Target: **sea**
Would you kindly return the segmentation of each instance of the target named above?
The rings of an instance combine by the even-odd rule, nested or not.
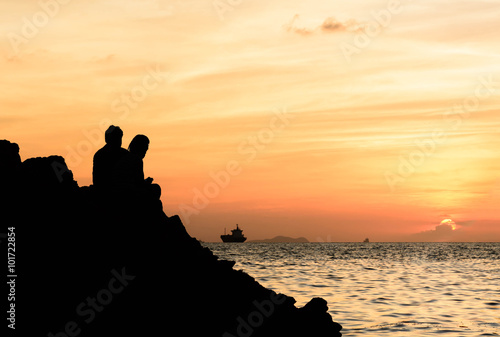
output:
[[[241,269],[253,277],[265,287],[295,298],[297,307],[301,307],[314,297],[321,297],[328,301],[328,310],[334,320],[343,326],[342,336],[500,336],[500,243],[202,243],[222,259],[236,261],[234,269]]]

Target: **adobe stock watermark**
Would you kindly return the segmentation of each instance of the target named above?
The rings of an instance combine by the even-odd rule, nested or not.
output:
[[[275,136],[289,126],[294,116],[284,108],[275,110],[272,117],[269,121],[268,126],[261,128],[256,134],[249,136],[239,144],[237,151],[240,156],[244,159],[232,159],[227,162],[223,169],[216,172],[212,171],[209,172],[209,181],[201,188],[193,188],[193,195],[191,205],[183,204],[179,204],[179,210],[185,224],[190,224],[190,216],[199,214],[201,210],[207,207],[214,198],[218,197],[222,190],[228,187],[232,178],[240,174],[243,170],[243,165],[251,163],[257,156],[259,152],[264,150],[274,140]]]
[[[332,237],[331,235],[327,235],[326,237],[326,241],[324,240],[322,236],[317,236],[316,238],[316,242],[321,243],[328,243],[332,242]]]
[[[110,110],[117,116],[112,119],[105,118],[100,121],[97,126],[91,129],[82,129],[84,139],[80,141],[74,146],[66,146],[67,152],[65,158],[67,166],[73,168],[81,164],[84,158],[92,155],[96,150],[104,145],[104,137],[106,129],[111,125],[117,125],[128,117],[132,111],[138,109],[141,103],[145,101],[150,94],[166,81],[165,75],[159,65],[157,64],[147,68],[146,73],[138,83],[114,99],[110,105]],[[63,182],[63,176],[68,170],[61,165],[54,163],[53,168],[60,182]]]
[[[338,45],[344,57],[348,63],[351,63],[353,55],[361,53],[363,49],[367,48],[375,38],[381,34],[384,28],[387,28],[391,23],[394,15],[399,15],[403,10],[403,6],[399,0],[389,0],[387,3],[386,8],[378,11],[371,11],[370,16],[374,19],[363,25],[363,29],[360,29],[354,36],[352,43],[343,42]],[[410,2],[413,0],[406,0],[406,2]]]
[[[433,155],[439,145],[445,142],[447,134],[451,131],[455,131],[461,127],[464,119],[469,118],[473,112],[475,112],[480,108],[481,102],[496,94],[497,89],[500,85],[499,81],[494,81],[492,73],[487,76],[481,76],[478,83],[475,88],[473,95],[468,96],[459,103],[455,104],[448,110],[444,113],[442,117],[445,127],[441,128],[437,128],[432,131],[429,137],[415,140],[413,144],[417,147],[406,155],[400,155],[397,169],[395,172],[389,170],[384,173],[384,177],[391,192],[395,192],[398,185],[405,182],[409,177],[415,173],[417,169],[425,163],[427,159]]]
[[[255,299],[252,303],[256,309],[250,312],[246,318],[239,316],[237,318],[238,325],[236,329],[236,335],[228,332],[225,332],[222,337],[251,337],[255,330],[259,328],[264,324],[265,320],[269,318],[274,314],[276,307],[286,302],[286,296],[282,294],[277,294],[273,292],[270,296],[270,299],[259,302]]]
[[[111,110],[115,113],[119,113],[118,120],[123,120],[127,118],[132,110],[137,109],[142,102],[146,100],[150,93],[157,89],[165,80],[165,79],[159,64],[150,67],[146,70],[146,73],[138,84],[132,87],[126,93],[122,93],[121,95],[111,102]]]
[[[39,0],[38,3],[39,10],[34,13],[30,16],[22,18],[20,28],[18,32],[8,32],[6,36],[13,51],[12,57],[19,56],[23,47],[29,43],[33,39],[50,23],[50,21],[60,13],[62,7],[70,3],[73,0]]]
[[[223,21],[225,20],[225,13],[228,12],[234,11],[234,9],[240,5],[244,1],[242,0],[213,0],[212,4],[220,20]]]
[[[63,330],[55,333],[50,332],[46,335],[49,337],[74,337],[79,335],[82,331],[83,326],[81,325],[84,323],[88,325],[92,323],[98,313],[102,312],[106,307],[110,305],[113,300],[114,296],[120,294],[128,286],[130,281],[134,280],[136,276],[127,274],[124,266],[120,273],[114,269],[110,272],[113,276],[109,281],[106,288],[104,288],[98,291],[95,297],[87,297],[86,300],[77,305],[75,309],[77,315],[83,320],[79,325],[77,321],[70,321],[65,324]]]

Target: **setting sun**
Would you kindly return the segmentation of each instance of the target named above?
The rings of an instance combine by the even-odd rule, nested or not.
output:
[[[456,223],[451,219],[443,219],[445,220],[441,221],[440,225],[447,225],[451,226],[452,230],[456,230]]]

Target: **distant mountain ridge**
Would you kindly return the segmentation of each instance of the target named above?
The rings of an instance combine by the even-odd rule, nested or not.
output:
[[[254,243],[308,243],[309,241],[307,238],[303,237],[295,238],[284,236],[276,236],[276,237],[269,239],[255,240],[251,240],[247,242]]]

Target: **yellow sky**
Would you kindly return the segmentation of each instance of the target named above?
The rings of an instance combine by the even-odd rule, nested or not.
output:
[[[138,132],[148,135],[152,142],[145,160],[146,176],[152,176],[163,188],[162,198],[167,215],[180,214],[191,234],[205,241],[216,241],[223,230],[239,223],[251,240],[279,235],[305,236],[312,241],[360,241],[369,235],[371,241],[410,240],[500,240],[500,216],[497,205],[500,200],[500,46],[498,40],[500,6],[494,1],[371,1],[368,6],[365,1],[161,0],[102,1],[56,0],[11,2],[0,0],[0,137],[19,143],[22,158],[55,154],[63,155],[81,186],[91,184],[92,154],[103,145],[103,132],[111,122],[124,130],[124,147]],[[449,217],[456,222],[456,230],[448,233],[434,229]]]

